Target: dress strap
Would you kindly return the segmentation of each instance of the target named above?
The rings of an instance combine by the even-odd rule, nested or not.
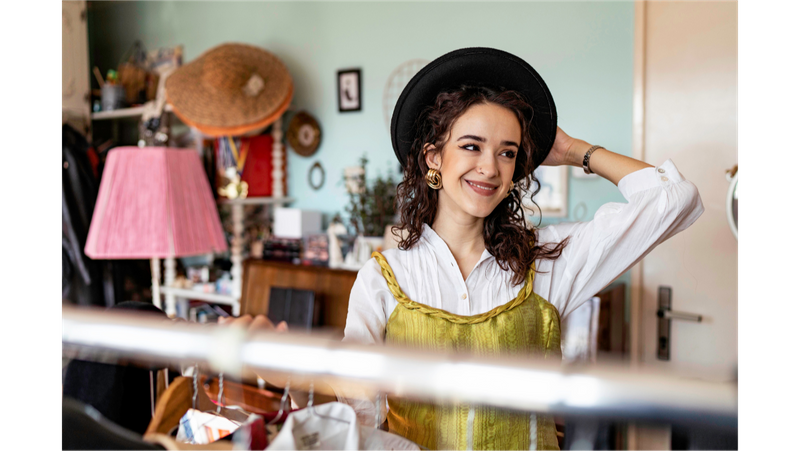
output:
[[[406,308],[412,310],[416,310],[429,316],[442,319],[458,324],[477,324],[488,320],[504,312],[512,309],[523,303],[532,293],[535,270],[533,266],[527,272],[524,285],[515,299],[484,313],[478,315],[466,316],[458,315],[411,300],[401,289],[390,266],[384,256],[379,252],[373,252],[372,257],[376,259],[381,268],[382,274],[386,281],[390,291],[397,301]]]

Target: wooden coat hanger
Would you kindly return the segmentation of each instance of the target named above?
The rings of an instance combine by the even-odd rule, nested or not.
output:
[[[177,377],[169,386],[159,399],[156,405],[155,412],[144,435],[154,433],[169,434],[172,429],[179,424],[180,420],[183,416],[193,405],[193,382],[191,378],[185,377]],[[196,408],[202,411],[214,409],[216,406],[208,397],[203,390],[199,389],[197,393],[197,403]]]
[[[159,399],[153,416],[144,435],[155,433],[168,435],[179,424],[180,420],[187,411],[192,408],[194,391],[193,379],[188,377],[177,377]],[[207,395],[201,383],[198,383],[196,410],[207,412],[216,412],[217,406]],[[247,419],[247,414],[229,409],[222,409],[222,415],[241,424]]]
[[[265,416],[278,411],[281,407],[281,394],[277,394],[265,389],[258,388],[244,382],[229,381],[225,378],[224,395],[224,405],[236,405],[240,406],[249,412]],[[213,399],[217,399],[219,391],[218,378],[214,377],[206,380],[204,384],[208,395]]]

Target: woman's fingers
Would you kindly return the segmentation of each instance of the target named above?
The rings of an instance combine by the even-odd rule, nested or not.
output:
[[[222,317],[218,318],[218,324],[229,326],[239,327],[248,329],[248,331],[269,330],[274,330],[278,332],[283,332],[288,331],[288,325],[286,321],[282,321],[276,326],[264,315],[259,314],[255,318],[248,314],[236,318],[232,317],[224,318]]]
[[[238,317],[218,317],[218,324],[228,326],[238,327],[248,329],[254,320],[252,316],[248,314]]]
[[[274,324],[264,315],[257,315],[250,325],[250,330],[268,329],[269,330],[275,329]]]

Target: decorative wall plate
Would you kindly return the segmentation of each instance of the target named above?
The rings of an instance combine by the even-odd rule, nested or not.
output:
[[[307,112],[301,111],[292,118],[289,124],[286,134],[287,141],[297,154],[306,157],[313,155],[317,150],[320,144],[321,138],[321,131],[317,120]]]

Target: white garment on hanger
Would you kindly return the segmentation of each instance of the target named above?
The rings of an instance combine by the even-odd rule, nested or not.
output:
[[[420,450],[419,446],[403,437],[377,429],[360,425],[357,420],[355,411],[348,405],[336,402],[332,402],[313,407],[317,415],[312,414],[308,408],[293,412],[289,415],[282,429],[269,446],[267,450],[305,450],[314,449],[337,450]],[[339,422],[322,416],[333,417],[345,421]]]

